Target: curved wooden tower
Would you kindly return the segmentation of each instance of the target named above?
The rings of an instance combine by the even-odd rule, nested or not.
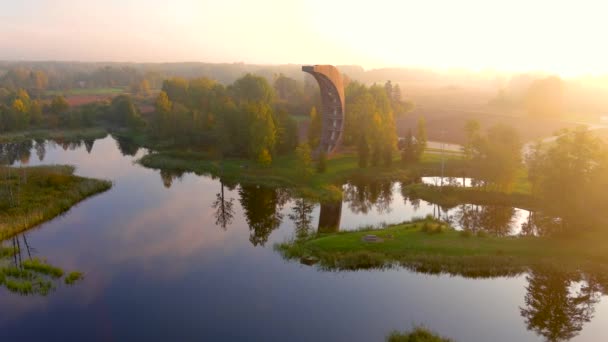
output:
[[[323,151],[329,155],[333,153],[340,144],[344,127],[344,119],[345,101],[343,79],[337,68],[331,65],[316,65],[312,66],[303,66],[302,71],[309,73],[315,78],[319,85],[320,89],[322,105],[320,112],[322,119],[322,125],[320,142],[318,147],[314,152],[313,156],[316,157]]]

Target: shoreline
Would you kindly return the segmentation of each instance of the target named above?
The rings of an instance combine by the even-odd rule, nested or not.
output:
[[[5,174],[0,181],[0,186],[3,191],[20,189],[16,196],[11,192],[12,201],[7,195],[1,203],[2,209],[0,216],[0,240],[6,239],[44,223],[66,212],[79,203],[95,195],[109,190],[113,185],[110,181],[74,176],[74,168],[70,166],[56,165],[52,166],[42,166],[15,168],[9,167],[0,167],[0,171]],[[27,181],[23,182],[18,173],[23,173],[27,175]]]

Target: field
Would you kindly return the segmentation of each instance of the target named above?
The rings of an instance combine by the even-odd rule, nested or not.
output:
[[[117,95],[122,93],[126,90],[122,87],[112,87],[110,88],[74,88],[66,90],[54,90],[46,91],[44,95],[51,96],[61,95],[66,96],[92,96],[96,95],[101,96],[106,96]]]

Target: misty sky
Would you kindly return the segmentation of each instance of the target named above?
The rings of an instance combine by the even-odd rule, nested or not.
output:
[[[608,6],[606,1],[515,0],[503,1],[481,0],[440,1],[376,0],[372,1],[310,0],[198,0],[112,0],[96,1],[74,0],[0,0],[0,60],[62,60],[160,62],[194,61],[211,62],[357,64],[367,67],[394,66],[418,66],[447,68],[490,69],[513,71],[541,70],[569,74],[608,72]]]

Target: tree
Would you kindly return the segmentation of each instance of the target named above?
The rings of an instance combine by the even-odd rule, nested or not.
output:
[[[308,143],[313,150],[316,149],[320,142],[322,126],[322,117],[317,112],[316,108],[312,107],[310,114],[310,122],[308,130]]]
[[[272,157],[268,149],[264,148],[258,152],[257,157],[257,163],[261,165],[262,166],[270,166],[272,162]]]
[[[310,177],[313,173],[313,165],[310,146],[306,143],[301,144],[295,150],[297,162],[297,167],[298,171],[302,177],[306,179]]]
[[[420,117],[418,121],[417,128],[416,137],[415,152],[416,160],[420,160],[427,146],[427,142],[426,123],[424,117]]]
[[[417,161],[417,155],[415,143],[415,139],[412,132],[411,127],[405,137],[401,147],[401,158],[402,162],[407,164],[413,162]]]
[[[384,87],[387,97],[392,100],[393,98],[394,92],[392,84],[390,80],[389,80],[385,83]]]
[[[42,106],[38,100],[34,100],[31,105],[30,110],[30,123],[34,125],[40,125],[42,122]]]
[[[174,102],[178,102],[187,105],[188,103],[188,92],[189,84],[188,80],[181,78],[175,77],[170,79],[163,82],[162,90],[166,93],[170,101]]]
[[[517,172],[520,168],[521,164],[521,154],[522,144],[520,140],[518,132],[510,126],[502,125],[497,125],[490,128],[485,135],[478,138],[473,146],[473,158],[471,163],[479,173],[482,179],[486,182],[486,186],[490,185],[502,190],[509,191],[514,183]]]
[[[272,87],[268,83],[266,79],[262,77],[249,74],[247,74],[235,81],[229,89],[237,103],[241,104],[255,102],[267,104],[271,104],[274,99],[274,92]]]
[[[155,104],[155,123],[154,127],[158,135],[166,134],[169,123],[170,118],[169,118],[172,108],[172,104],[168,97],[167,93],[165,91],[161,91],[157,97]]]
[[[576,227],[582,228],[591,227],[602,220],[600,213],[604,210],[601,203],[606,203],[608,196],[604,190],[608,182],[608,149],[605,143],[595,136],[585,128],[579,128],[575,130],[564,130],[559,133],[555,142],[548,146],[537,145],[528,156],[527,162],[533,194],[541,200],[544,208],[554,215],[558,215],[561,219],[563,230]]]
[[[69,105],[66,99],[62,96],[54,96],[51,102],[50,109],[51,114],[60,115],[64,113],[69,109]]]
[[[138,128],[142,127],[145,123],[141,117],[139,111],[133,102],[131,97],[128,95],[120,95],[113,98],[110,107],[110,120],[117,124],[125,126],[132,128]]]
[[[276,130],[272,116],[272,110],[269,105],[261,103],[249,103],[243,109],[248,122],[249,144],[249,153],[252,159],[257,159],[262,165],[269,165],[272,160],[271,153],[274,149],[276,141]]]
[[[369,152],[369,146],[367,142],[367,139],[362,135],[359,139],[358,145],[357,146],[358,160],[358,164],[360,168],[364,168],[368,166]]]
[[[474,147],[480,137],[480,124],[477,120],[471,119],[466,122],[464,130],[465,130],[466,141],[463,147],[463,151],[466,159],[470,161],[473,157]]]
[[[283,110],[278,110],[275,120],[275,124],[277,133],[277,143],[276,149],[278,154],[287,154],[293,151],[296,147],[298,143],[298,138],[297,123],[287,112]]]

